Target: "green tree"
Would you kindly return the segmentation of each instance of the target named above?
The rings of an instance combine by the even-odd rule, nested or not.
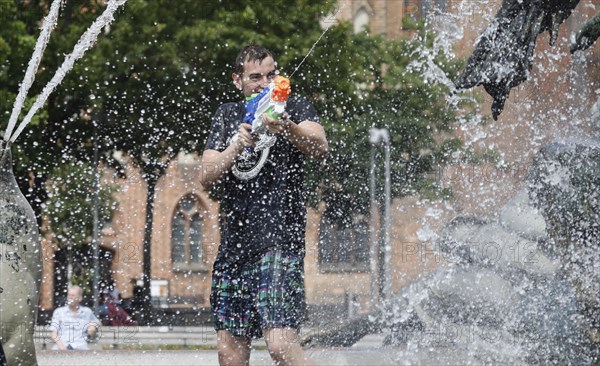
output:
[[[94,183],[95,167],[91,164],[79,161],[64,161],[61,165],[54,169],[50,174],[51,179],[47,183],[47,199],[42,206],[43,215],[48,219],[44,234],[54,242],[60,249],[68,252],[69,264],[73,269],[71,281],[83,287],[86,293],[93,293],[91,272],[93,268],[93,256],[88,255],[92,250],[94,203]],[[98,221],[100,225],[110,222],[117,203],[112,194],[118,188],[114,185],[105,185],[98,186]],[[79,278],[79,283],[75,280]]]
[[[88,161],[92,145],[93,124],[85,117],[91,115],[99,127],[101,157],[114,166],[110,152],[116,150],[126,152],[142,170],[148,189],[146,234],[144,241],[144,268],[147,296],[149,292],[150,250],[154,186],[170,161],[181,150],[190,152],[200,150],[208,132],[212,113],[222,101],[240,98],[231,86],[232,62],[241,46],[251,42],[262,43],[274,51],[284,71],[296,66],[321,33],[317,20],[332,7],[333,1],[327,2],[311,0],[289,2],[215,1],[201,2],[189,0],[175,2],[163,0],[150,1],[130,0],[116,16],[116,21],[99,38],[97,43],[75,67],[48,101],[46,112],[21,138],[18,145],[18,169],[21,176],[34,172],[41,202],[44,198],[43,184],[52,168],[60,165],[62,156],[66,155]],[[46,51],[31,95],[36,95],[50,78],[83,32],[104,8],[100,0],[82,3],[67,2]],[[33,40],[37,33],[34,28],[51,1],[15,2],[13,17],[32,26],[24,33]],[[299,72],[297,78],[308,85],[318,75]],[[312,85],[312,90],[336,85],[334,79]],[[342,93],[322,93],[332,99],[343,99]],[[304,29],[303,34],[298,34],[295,29]],[[17,90],[14,83],[7,90]],[[311,93],[310,87],[302,92]],[[336,54],[331,59],[335,64]]]
[[[432,53],[434,35],[421,27],[421,37],[415,40],[391,40],[365,34],[348,35],[352,51],[354,93],[357,97],[336,108],[338,116],[327,116],[325,122],[331,150],[325,169],[310,169],[315,175],[309,181],[313,194],[313,203],[324,199],[328,204],[328,213],[335,217],[345,218],[349,207],[352,212],[363,213],[369,209],[369,188],[370,152],[369,129],[373,127],[388,129],[391,142],[392,197],[401,197],[420,193],[429,196],[446,196],[448,192],[436,186],[432,176],[437,166],[446,163],[451,152],[461,147],[461,142],[450,133],[457,118],[454,109],[444,101],[448,91],[445,86],[426,80],[415,65],[423,64],[426,54]],[[434,62],[451,78],[460,69],[461,61],[449,60],[440,54]],[[379,157],[377,167],[378,187],[383,187],[383,159]],[[377,192],[378,200],[383,192]]]
[[[149,289],[153,210],[156,182],[163,174],[170,161],[181,151],[201,151],[209,129],[211,118],[218,105],[225,101],[241,99],[231,84],[232,65],[236,55],[243,45],[253,42],[261,43],[273,50],[285,71],[297,64],[322,31],[316,20],[330,8],[332,3],[311,0],[291,2],[275,1],[262,2],[250,1],[209,2],[187,1],[149,1],[130,0],[107,36],[100,40],[87,68],[97,70],[109,65],[109,71],[98,74],[102,78],[95,82],[94,104],[106,118],[102,124],[101,133],[110,148],[126,152],[142,170],[147,186],[146,225],[144,243],[144,275],[146,298],[149,298]],[[295,29],[303,29],[306,33],[301,36],[296,34]],[[146,310],[144,316],[151,316]],[[132,34],[136,35],[133,43]]]
[[[47,182],[47,190],[48,198],[43,205],[43,212],[48,218],[48,228],[47,233],[57,246],[61,248],[69,246],[82,246],[90,243],[92,236],[93,200],[94,188],[93,184],[95,171],[91,164],[78,161],[65,161],[62,165],[54,169],[51,173],[52,179]],[[112,215],[117,203],[112,196],[117,186],[101,185],[98,191],[99,202],[98,209],[99,222],[110,222]]]
[[[370,205],[370,188],[371,146],[369,140],[369,130],[374,127],[387,129],[390,137],[391,185],[392,198],[418,194],[428,197],[447,197],[451,192],[436,186],[435,173],[462,144],[451,132],[457,116],[451,106],[446,103],[445,98],[449,90],[438,82],[424,80],[423,71],[418,65],[427,65],[429,55],[439,54],[434,61],[451,80],[460,67],[461,61],[446,59],[440,51],[434,49],[434,35],[421,26],[418,39],[390,40],[364,34],[348,35],[351,44],[347,46],[353,53],[350,59],[355,69],[349,74],[354,84],[354,97],[346,103],[336,106],[337,116],[328,115],[324,122],[330,143],[330,154],[324,167],[308,169],[313,175],[307,182],[313,203],[325,201],[324,217],[341,230],[352,228],[355,216],[369,215]],[[374,195],[381,219],[384,215],[384,179],[383,148],[378,148],[376,170],[378,192]],[[379,237],[379,264],[384,262],[384,226],[381,222]],[[380,293],[385,283],[384,268],[380,265]],[[322,252],[326,257],[329,252]]]
[[[35,33],[36,23],[44,14],[40,7],[31,6],[31,11],[22,14],[22,2],[0,0],[0,18],[2,22],[0,29],[0,103],[1,127],[0,132],[4,137],[4,129],[7,125],[18,90],[22,78],[35,44],[37,35]],[[23,152],[19,150],[12,153],[16,164],[15,175],[23,193],[27,197],[39,219],[40,216],[40,203],[45,198],[40,190],[33,187],[40,187],[41,175],[31,174],[30,166],[32,162],[32,151]],[[31,126],[39,126],[47,116],[46,111],[42,111],[33,118]],[[34,99],[30,96],[25,102],[24,109],[28,109],[33,103]],[[42,150],[40,156],[46,154]],[[37,183],[31,185],[31,181]]]
[[[93,145],[94,125],[98,128],[100,157],[108,164],[117,167],[111,153],[116,150],[125,152],[141,170],[148,187],[144,249],[144,287],[149,301],[150,251],[155,185],[169,163],[180,151],[200,152],[208,134],[212,115],[220,103],[242,99],[230,82],[234,58],[241,47],[252,42],[263,44],[274,52],[283,74],[290,76],[324,30],[318,22],[334,9],[335,0],[260,1],[130,0],[115,15],[116,21],[100,35],[96,45],[80,60],[49,100],[45,109],[20,138],[15,156],[17,176],[36,178],[31,189],[39,202],[45,201],[45,181],[66,155],[89,163]],[[336,207],[366,208],[369,157],[368,129],[373,126],[389,128],[393,141],[394,195],[405,195],[431,186],[426,175],[456,143],[440,143],[439,135],[451,125],[454,118],[443,102],[443,88],[425,83],[417,73],[407,71],[407,65],[419,57],[418,45],[409,41],[391,41],[362,34],[354,35],[348,23],[332,26],[292,79],[293,92],[307,96],[315,105],[326,128],[331,145],[331,154],[324,169],[314,169],[306,181],[313,200],[322,199]],[[3,65],[9,72],[0,75],[0,93],[5,93],[4,116],[9,110],[38,33],[38,23],[50,4],[49,0],[23,2],[15,0],[3,11],[3,18],[10,20],[15,31],[0,30],[11,52]],[[83,3],[67,2],[47,49],[30,96],[38,94],[84,31],[104,8],[103,2],[91,0]],[[446,70],[451,71],[452,63],[440,59]],[[431,37],[422,36],[423,44],[431,43]]]

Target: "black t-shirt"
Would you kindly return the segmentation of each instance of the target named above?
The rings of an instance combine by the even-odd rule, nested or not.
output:
[[[304,155],[282,135],[276,135],[276,140],[273,146],[258,152],[254,149],[246,149],[238,158],[233,168],[222,177],[215,187],[220,201],[220,217],[221,243],[214,269],[237,267],[242,263],[258,259],[260,255],[271,248],[277,247],[288,250],[303,257],[306,219],[305,197],[303,176],[304,162]],[[245,113],[245,106],[241,103],[227,103],[220,106],[214,115],[206,149],[221,151],[225,150],[232,138],[237,132]],[[298,123],[305,120],[319,122],[317,112],[310,102],[304,98],[293,96],[287,102],[286,110],[290,116],[291,120]]]

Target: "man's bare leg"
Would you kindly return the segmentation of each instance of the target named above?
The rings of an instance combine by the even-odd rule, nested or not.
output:
[[[248,366],[249,364],[251,340],[247,338],[234,336],[228,331],[224,330],[220,330],[217,332],[218,354],[219,364],[222,366]]]
[[[299,366],[301,365],[310,366],[314,365],[313,360],[307,355],[299,344],[300,338],[297,330],[289,328],[267,328],[262,330],[267,344],[268,350],[272,358],[278,366],[286,366],[290,365]]]

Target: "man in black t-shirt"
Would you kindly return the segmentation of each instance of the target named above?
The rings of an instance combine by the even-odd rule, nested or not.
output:
[[[246,112],[244,103],[227,103],[220,106],[214,116],[210,133],[202,158],[202,185],[216,189],[220,197],[220,214],[221,244],[213,269],[211,303],[218,339],[220,365],[248,364],[251,339],[264,336],[271,356],[278,365],[312,364],[298,343],[298,330],[304,309],[304,241],[306,218],[303,166],[305,157],[320,159],[326,157],[328,146],[326,137],[315,109],[307,100],[292,94],[287,103],[285,113],[280,120],[264,116],[262,120],[268,130],[266,134],[258,136],[251,134],[252,125],[242,122]],[[259,45],[250,45],[241,50],[236,60],[233,83],[247,98],[263,90],[277,75],[276,64],[271,53]],[[267,144],[262,144],[267,139],[271,141]]]

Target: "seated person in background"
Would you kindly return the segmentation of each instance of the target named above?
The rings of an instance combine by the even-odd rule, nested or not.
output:
[[[104,293],[104,303],[106,314],[103,318],[103,324],[113,326],[134,326],[138,324],[119,304],[118,300],[114,298],[111,293]]]
[[[67,299],[67,305],[55,309],[52,317],[51,326],[52,330],[50,339],[56,343],[51,349],[70,350],[84,350],[88,349],[87,341],[94,338],[99,327],[100,323],[90,308],[79,305],[83,299],[83,291],[81,287],[77,286],[72,286],[68,288]]]
[[[108,307],[106,302],[107,296],[110,296],[108,292],[104,291],[99,294],[99,304],[97,314],[99,318],[101,321],[102,325],[109,325],[108,322],[108,311],[109,313]]]

